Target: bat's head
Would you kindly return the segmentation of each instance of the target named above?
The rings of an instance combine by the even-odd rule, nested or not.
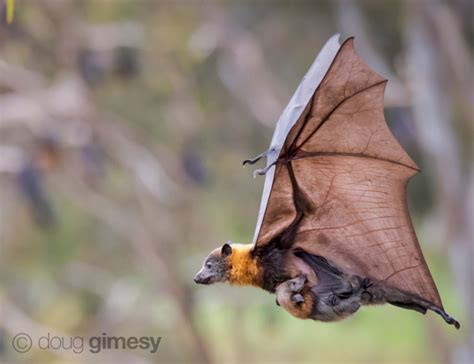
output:
[[[197,273],[194,278],[194,281],[199,284],[211,284],[219,282],[223,282],[228,279],[229,269],[229,265],[230,257],[232,254],[232,248],[229,243],[225,243],[222,247],[214,249],[208,256],[205,260],[201,269]]]

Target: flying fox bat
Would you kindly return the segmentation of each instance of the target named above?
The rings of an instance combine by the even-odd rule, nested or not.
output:
[[[429,310],[436,312],[449,324],[459,328],[459,323],[445,312],[437,289],[424,258],[413,228],[406,201],[406,182],[420,170],[393,137],[384,118],[383,99],[386,80],[368,67],[355,51],[353,37],[339,45],[337,34],[328,41],[307,73],[278,121],[269,149],[254,159],[246,160],[243,164],[253,164],[265,156],[267,160],[266,168],[255,172],[266,176],[253,244],[227,244],[211,252],[194,279],[196,283],[207,284],[222,282],[238,285],[255,285],[277,295],[277,303],[296,317],[327,321],[339,320],[356,312],[361,305],[388,303],[425,314]]]

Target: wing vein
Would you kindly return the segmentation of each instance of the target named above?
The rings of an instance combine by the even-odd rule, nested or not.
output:
[[[406,164],[389,159],[385,158],[378,157],[374,157],[369,155],[358,153],[354,153],[332,152],[313,152],[301,151],[300,154],[293,158],[295,160],[304,158],[308,157],[329,156],[345,156],[363,158],[367,158],[371,159],[384,161],[396,164],[402,166],[406,167],[419,173],[421,169],[410,166]]]
[[[313,137],[318,131],[326,122],[337,109],[348,100],[357,95],[387,82],[387,79],[382,81],[378,82],[362,89],[346,97],[342,100],[323,118],[321,122],[303,141],[300,145],[295,147],[295,152],[301,149],[309,139]],[[299,135],[307,125],[307,122],[305,122],[299,132]],[[313,101],[316,94],[315,94],[311,101]],[[295,137],[295,143],[298,141]]]

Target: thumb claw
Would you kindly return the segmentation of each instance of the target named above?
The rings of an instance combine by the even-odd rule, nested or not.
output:
[[[243,161],[243,165],[250,164],[254,164],[258,162],[261,159],[267,156],[269,152],[269,150],[268,150],[264,152],[255,157],[256,158],[251,159],[247,159]]]
[[[264,173],[262,173],[263,171],[262,169],[258,169],[254,171],[253,174],[253,178],[256,178],[258,174],[259,175],[264,175]]]
[[[273,163],[267,166],[266,168],[262,169],[258,169],[253,172],[253,176],[255,179],[257,175],[266,175],[266,174],[270,169],[272,167],[277,163],[275,162],[273,162]]]

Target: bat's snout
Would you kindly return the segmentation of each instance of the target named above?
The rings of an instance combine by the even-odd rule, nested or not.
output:
[[[204,277],[198,273],[199,274],[196,274],[194,278],[194,282],[198,284],[209,284],[210,282],[211,277]]]

